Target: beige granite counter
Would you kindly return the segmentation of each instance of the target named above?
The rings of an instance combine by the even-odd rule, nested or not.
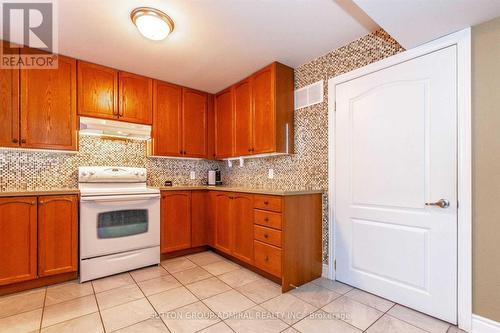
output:
[[[77,189],[71,188],[73,189],[56,189],[36,190],[14,191],[10,192],[8,191],[4,192],[0,192],[0,198],[3,197],[13,197],[30,196],[34,196],[57,195],[65,195],[78,194],[81,192]]]
[[[156,187],[162,191],[180,191],[203,190],[221,191],[234,192],[244,193],[261,194],[270,195],[285,196],[294,195],[317,194],[321,194],[325,191],[321,190],[306,190],[308,189],[300,190],[282,190],[268,189],[262,188],[256,189],[241,187],[219,186],[165,186],[161,187]]]

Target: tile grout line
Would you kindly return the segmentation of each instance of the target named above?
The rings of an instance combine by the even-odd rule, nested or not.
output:
[[[47,287],[45,287],[44,300],[43,299],[42,311],[38,332],[41,332],[42,329],[43,317],[45,309],[45,305],[47,296]]]
[[[105,327],[99,303],[97,299],[97,295],[95,291],[94,286],[92,282],[92,280],[90,283],[93,291],[93,295],[97,306],[98,314],[99,312],[99,317],[101,322],[101,326],[102,326],[104,332],[106,332],[106,327]]]

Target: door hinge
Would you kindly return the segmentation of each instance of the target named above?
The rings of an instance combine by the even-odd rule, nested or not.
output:
[[[336,263],[336,259],[334,259],[334,269],[335,271],[337,267]]]

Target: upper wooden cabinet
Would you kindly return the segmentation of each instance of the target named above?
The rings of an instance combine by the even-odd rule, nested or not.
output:
[[[294,74],[293,69],[279,63],[273,63],[242,81],[216,95],[221,99],[216,102],[216,158],[235,157],[249,155],[284,153],[293,153],[294,131],[294,96]]]
[[[153,130],[149,154],[155,156],[171,156],[201,158],[206,158],[208,154],[208,95],[205,93],[159,81],[155,81],[154,85]]]
[[[253,129],[254,119],[252,107],[252,99],[251,80],[247,79],[234,86],[234,155],[239,156],[249,155],[253,154]]]
[[[163,253],[191,248],[191,191],[166,191],[161,194],[161,247],[161,253]]]
[[[186,88],[183,88],[183,108],[182,121],[183,155],[187,157],[194,157],[203,158],[207,157],[207,93],[202,92]]]
[[[20,73],[19,69],[0,69],[0,146],[7,147],[19,147],[20,136],[19,121],[19,83]]]
[[[58,69],[21,69],[21,108],[20,123],[21,131],[20,147],[27,148],[39,148],[65,150],[77,150],[77,130],[76,93],[77,75],[76,60],[62,56],[58,56]]]
[[[37,277],[37,197],[23,197],[21,198],[0,198],[0,285],[2,285],[34,279]]]
[[[78,271],[78,199],[76,195],[67,195],[65,196],[43,196],[38,198],[38,273],[39,277],[54,275],[63,273],[74,272]]]
[[[111,119],[119,119],[118,102],[118,71],[111,68],[89,63],[82,61],[78,61],[78,115],[83,116]]]
[[[144,124],[152,124],[153,95],[153,79],[125,72],[119,72],[119,119],[122,121]]]
[[[151,154],[155,156],[182,156],[183,151],[182,146],[182,87],[154,80],[153,111],[153,115],[152,150]]]
[[[234,128],[233,105],[233,89],[229,88],[219,93],[215,97],[215,152],[216,158],[224,158],[234,156]]]

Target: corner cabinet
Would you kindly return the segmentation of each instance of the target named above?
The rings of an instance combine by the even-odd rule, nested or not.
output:
[[[293,69],[282,64],[275,62],[229,88],[216,95],[216,158],[221,158],[268,154],[285,154],[293,153],[294,145],[294,73]]]
[[[21,97],[20,110],[20,142],[19,147],[64,150],[77,150],[78,145],[77,134],[78,123],[76,110],[77,106],[76,95],[77,73],[76,60],[68,57],[58,56],[58,68],[50,70],[42,69],[21,69],[20,92]]]
[[[111,68],[106,67],[82,61],[78,61],[78,115],[83,116],[119,120],[118,103],[118,71]]]
[[[61,195],[59,196],[36,196],[0,198],[0,295],[5,293],[44,285],[43,278],[50,278],[53,283],[76,278],[78,267],[78,195]]]
[[[208,158],[208,96],[206,93],[178,86],[168,83],[155,80],[154,85],[153,112],[153,129],[152,138],[148,148],[148,154],[152,156],[163,156],[197,158]]]
[[[118,116],[121,121],[143,124],[150,125],[152,124],[153,95],[153,79],[126,72],[119,72],[119,111]]]

